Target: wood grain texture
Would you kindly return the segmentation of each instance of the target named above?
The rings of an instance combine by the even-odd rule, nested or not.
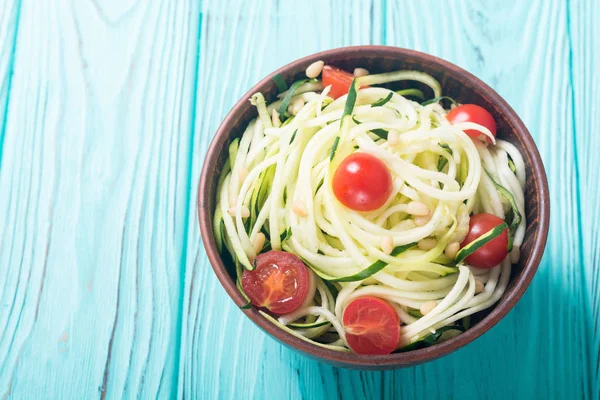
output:
[[[304,0],[301,5],[285,0],[146,0],[0,0],[0,368],[0,398],[197,398],[201,399],[438,398],[600,398],[600,223],[598,174],[600,145],[598,133],[600,47],[599,8],[596,0],[462,1],[352,0]],[[551,192],[552,222],[545,258],[529,290],[513,311],[488,333],[460,351],[432,363],[399,371],[361,372],[334,368],[308,359],[276,343],[256,328],[233,304],[215,278],[202,248],[195,207],[195,187],[208,145],[222,118],[243,93],[267,73],[301,56],[339,46],[368,43],[401,46],[438,55],[474,73],[496,89],[522,117],[537,142],[547,169]]]
[[[4,136],[8,111],[8,101],[11,89],[14,63],[14,52],[16,45],[15,40],[17,35],[20,6],[19,0],[2,0],[0,3],[0,167],[2,158],[2,149],[4,141]]]
[[[600,168],[600,142],[594,133],[600,131],[598,119],[600,112],[600,80],[597,74],[600,68],[600,26],[597,22],[600,18],[600,10],[597,2],[590,0],[569,3],[568,14],[571,73],[571,97],[573,110],[572,121],[573,137],[576,153],[576,171],[580,189],[577,193],[580,206],[579,211],[581,215],[579,228],[583,237],[581,244],[582,257],[581,263],[586,267],[582,270],[587,292],[582,295],[586,301],[584,310],[588,324],[587,330],[590,336],[589,350],[590,358],[590,377],[592,393],[596,393],[600,397],[600,220],[599,196],[600,189],[598,172]]]
[[[307,18],[290,4],[279,2],[263,8],[263,14],[254,14],[250,3],[224,10],[216,3],[204,2],[204,19],[218,23],[203,26],[202,38],[216,30],[219,41],[204,40],[203,47],[210,55],[201,54],[201,59],[225,58],[234,70],[220,70],[224,76],[240,75],[249,78],[224,91],[227,100],[218,117],[196,132],[201,149],[195,151],[194,174],[198,173],[209,137],[234,101],[259,77],[295,58],[307,53],[352,43],[388,44],[417,49],[440,56],[471,71],[494,87],[522,116],[538,143],[550,175],[553,209],[570,211],[554,213],[548,251],[532,286],[518,305],[496,328],[466,348],[441,360],[414,368],[392,372],[364,372],[341,370],[308,360],[280,346],[253,327],[233,306],[215,280],[199,246],[190,241],[188,273],[191,288],[189,309],[184,311],[184,329],[181,390],[187,397],[215,398],[261,398],[286,393],[288,398],[374,398],[399,396],[407,398],[503,398],[567,398],[575,393],[581,398],[596,398],[597,390],[591,380],[593,356],[588,349],[593,343],[589,314],[579,312],[589,300],[582,273],[584,269],[579,224],[577,195],[579,188],[575,169],[564,167],[575,163],[576,157],[571,122],[573,107],[569,96],[570,82],[568,7],[566,2],[454,2],[451,8],[444,2],[430,2],[428,8],[417,2],[350,2],[346,7],[333,1],[320,6],[318,16]],[[248,60],[238,51],[252,45],[263,58]],[[263,50],[259,33],[269,38],[269,47],[277,50],[274,54]],[[272,21],[286,21],[294,14],[294,21],[284,30]],[[335,22],[324,31],[323,19]],[[199,80],[213,81],[214,77],[203,77],[202,68]],[[303,28],[300,36],[294,32],[296,26]],[[294,49],[294,55],[288,58],[289,49]]]
[[[197,3],[190,1],[132,2],[58,1],[22,0],[0,175],[0,207],[2,242],[0,256],[0,393],[16,398],[167,398],[176,396],[183,274],[181,266],[187,219],[191,104],[196,71]]]

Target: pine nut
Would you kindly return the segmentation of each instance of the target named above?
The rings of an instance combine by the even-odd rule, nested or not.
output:
[[[250,215],[250,211],[247,206],[242,205],[240,211],[242,219],[243,218],[248,218]],[[237,208],[236,206],[229,208],[228,213],[232,216],[236,216]]]
[[[520,247],[516,245],[514,245],[512,250],[510,254],[510,260],[512,264],[517,264],[520,258]]]
[[[292,205],[292,210],[297,216],[302,217],[306,217],[308,214],[307,208],[305,203],[301,200],[296,200]]]
[[[393,147],[398,145],[400,140],[399,139],[399,133],[395,130],[391,130],[388,132],[388,136],[387,141],[389,145]]]
[[[367,69],[363,68],[355,68],[353,72],[354,76],[358,78],[364,76],[369,75],[369,71]]]
[[[416,201],[412,201],[408,203],[407,210],[408,213],[413,215],[420,216],[426,216],[430,214],[430,211],[425,204]]]
[[[244,206],[242,206],[241,209],[241,214],[242,218],[246,218],[250,217],[250,211],[248,207]]]
[[[420,227],[426,225],[431,219],[431,215],[427,215],[425,216],[417,216],[413,217],[413,221],[416,226]]]
[[[254,240],[253,246],[256,253],[258,254],[262,249],[266,241],[266,236],[261,232],[259,232],[256,236]]]
[[[281,121],[279,115],[279,114],[276,109],[273,109],[272,114],[272,122],[273,126],[277,128],[281,126]]]
[[[304,106],[304,102],[301,97],[300,99],[299,97],[292,102],[288,108],[288,112],[292,115],[297,115]]]
[[[460,244],[457,242],[453,242],[449,244],[448,244],[444,252],[447,257],[451,259],[454,259],[460,248]]]
[[[438,304],[437,301],[435,301],[431,300],[433,301],[428,301],[423,303],[420,308],[419,311],[420,311],[422,315],[426,315],[432,311]]]
[[[390,255],[393,250],[393,238],[390,236],[384,236],[382,239],[381,246],[382,250],[384,253]]]
[[[479,280],[475,280],[475,293],[478,294],[482,292],[483,292],[484,288],[484,284]]]
[[[324,66],[324,62],[320,60],[316,61],[309,65],[306,69],[306,76],[311,79],[316,78],[320,75],[322,71]]]
[[[436,239],[430,238],[426,238],[419,241],[418,244],[419,249],[426,251],[433,249],[437,244],[437,243]]]

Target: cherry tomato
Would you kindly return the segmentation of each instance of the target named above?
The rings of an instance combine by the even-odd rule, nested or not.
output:
[[[378,158],[367,153],[358,152],[350,155],[343,160],[335,172],[332,181],[334,194],[339,201],[347,207],[356,211],[371,211],[380,208],[388,199],[393,189],[391,173],[383,162]]]
[[[490,241],[470,255],[465,259],[466,263],[475,267],[486,269],[492,268],[501,263],[508,253],[508,227],[497,237]],[[505,221],[494,215],[485,213],[481,213],[470,216],[469,231],[465,239],[461,245],[461,248],[465,246]]]
[[[449,122],[456,124],[463,122],[472,122],[483,126],[490,130],[493,136],[496,137],[496,123],[492,115],[484,108],[474,104],[463,104],[452,109],[446,116]],[[476,130],[466,130],[465,133],[474,139],[478,139],[482,141],[491,143],[492,141],[489,137]]]
[[[361,354],[389,354],[397,348],[400,337],[400,320],[396,312],[389,303],[379,298],[370,296],[364,296],[351,301],[346,307],[343,314],[343,323],[346,333],[346,339],[350,348],[356,353]]]
[[[348,72],[338,68],[327,65],[324,65],[322,73],[322,82],[324,87],[331,85],[329,96],[335,99],[344,95],[348,93],[351,84],[354,78],[354,75]]]
[[[242,277],[242,287],[254,306],[268,309],[272,313],[280,315],[294,311],[305,303],[314,291],[314,285],[311,281],[312,273],[296,255],[286,252],[273,250],[259,255],[256,260],[256,269],[252,271],[244,270]]]

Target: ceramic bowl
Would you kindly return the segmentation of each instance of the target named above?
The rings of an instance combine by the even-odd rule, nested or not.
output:
[[[306,67],[316,60],[351,71],[358,66],[375,73],[405,69],[423,71],[433,76],[442,84],[443,94],[451,97],[462,103],[474,103],[486,108],[494,117],[497,123],[498,137],[511,142],[521,151],[526,165],[526,183],[525,190],[527,227],[519,263],[513,267],[510,282],[502,298],[493,306],[475,315],[470,329],[454,338],[427,348],[382,356],[364,355],[337,352],[316,346],[291,335],[269,322],[254,307],[243,311],[253,322],[275,339],[293,349],[319,360],[338,366],[362,369],[391,369],[413,365],[435,359],[463,347],[489,330],[509,312],[527,289],[539,265],[546,243],[549,225],[549,198],[547,180],[542,162],[534,141],[522,121],[512,108],[489,86],[468,72],[448,62],[433,56],[402,48],[378,46],[359,46],[334,49],[309,56],[290,63],[264,78],[239,100],[219,127],[208,150],[200,178],[198,192],[198,213],[201,232],[207,255],[218,278],[227,293],[239,307],[246,303],[236,288],[234,276],[229,273],[234,268],[225,265],[217,250],[211,222],[214,214],[218,176],[226,160],[228,146],[232,139],[241,136],[248,123],[257,116],[256,108],[247,101],[253,93],[262,92],[268,103],[275,100],[278,92],[272,78],[276,74],[281,75],[287,83],[304,78]],[[394,89],[419,85],[409,82],[393,85]]]

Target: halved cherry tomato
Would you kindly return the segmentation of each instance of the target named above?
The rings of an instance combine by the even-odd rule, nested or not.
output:
[[[490,130],[493,136],[496,137],[496,123],[492,115],[484,108],[474,104],[463,104],[452,109],[446,116],[449,122],[456,124],[463,122],[472,122],[483,126]],[[478,139],[482,141],[491,143],[492,141],[489,137],[476,130],[466,130],[465,133],[474,139]]]
[[[387,302],[379,298],[370,296],[364,296],[351,301],[346,307],[343,314],[343,323],[346,334],[346,339],[350,348],[355,352],[359,354],[389,354],[397,348],[400,337],[400,320],[394,308]]]
[[[310,291],[314,292],[314,285],[311,281],[311,272],[295,254],[273,250],[259,255],[256,260],[256,269],[252,271],[244,270],[242,277],[242,287],[253,305],[267,309],[275,314],[285,314],[293,311],[300,307],[311,295]]]
[[[351,84],[354,78],[354,75],[348,72],[338,68],[327,65],[324,65],[322,73],[322,82],[324,87],[331,85],[329,96],[335,99],[344,95],[348,93]]]
[[[332,184],[334,193],[337,199],[348,208],[357,211],[371,211],[380,208],[388,199],[393,189],[391,173],[383,162],[378,158],[367,153],[358,152],[350,155],[344,159],[338,167],[334,174]]]
[[[508,228],[497,237],[490,241],[470,255],[465,259],[466,263],[475,267],[486,269],[493,268],[502,262],[508,253]],[[505,221],[494,215],[486,213],[481,213],[470,216],[469,231],[465,239],[461,245],[461,248],[465,246]]]

